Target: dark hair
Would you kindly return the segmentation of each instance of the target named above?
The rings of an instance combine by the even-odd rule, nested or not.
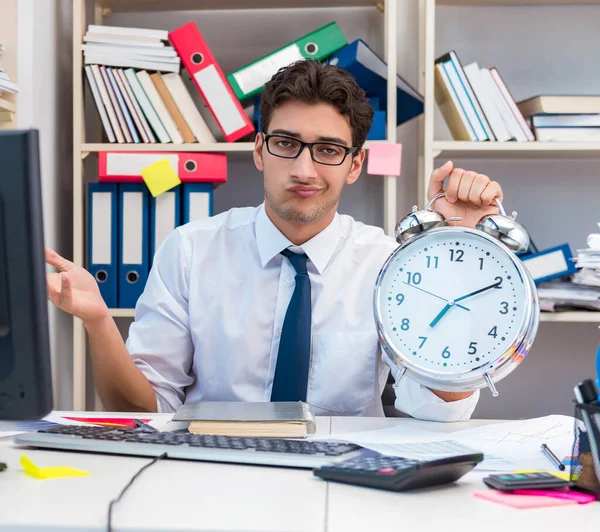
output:
[[[333,106],[344,116],[348,116],[352,132],[352,140],[353,146],[362,147],[369,132],[374,112],[363,90],[358,85],[351,74],[342,68],[335,66],[326,66],[315,60],[310,59],[298,61],[280,69],[265,85],[260,102],[261,130],[266,133],[274,110],[280,105],[288,101],[297,101],[309,104],[329,104]]]

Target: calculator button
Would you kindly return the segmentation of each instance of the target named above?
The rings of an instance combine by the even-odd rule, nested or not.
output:
[[[513,479],[512,475],[503,475],[505,476],[500,476],[499,479],[503,481],[509,481]]]
[[[385,475],[391,475],[396,473],[396,471],[395,469],[390,467],[385,467],[387,468],[382,468],[377,471],[378,474]]]
[[[527,478],[528,477],[522,474],[517,474],[516,476],[515,474],[513,478],[516,480],[526,480]]]

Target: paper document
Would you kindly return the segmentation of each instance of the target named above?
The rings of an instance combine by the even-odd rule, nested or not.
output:
[[[351,442],[384,454],[417,459],[430,459],[459,454],[476,451],[484,453],[484,460],[475,469],[482,471],[511,471],[522,468],[548,470],[556,469],[540,449],[542,443],[546,443],[560,459],[571,455],[574,438],[574,418],[560,415],[553,415],[534,419],[490,424],[475,428],[448,432],[435,432],[412,428],[403,423],[386,429],[341,434],[312,439],[324,439]]]

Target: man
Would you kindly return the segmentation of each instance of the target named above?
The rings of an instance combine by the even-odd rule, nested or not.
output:
[[[264,175],[265,203],[257,208],[235,209],[176,229],[158,250],[144,293],[139,299],[126,346],[91,275],[48,249],[46,261],[60,271],[48,275],[48,296],[56,306],[82,319],[89,336],[96,387],[105,406],[111,410],[175,411],[183,402],[232,401],[307,400],[319,415],[382,415],[381,391],[390,371],[381,354],[373,316],[372,295],[379,268],[398,244],[378,228],[366,226],[336,212],[342,188],[358,180],[366,154],[362,148],[374,114],[363,92],[346,71],[314,61],[302,61],[280,70],[267,84],[261,98],[262,132],[255,140],[254,163]],[[483,175],[454,168],[449,161],[431,175],[429,197],[441,191],[447,176],[446,201],[439,199],[435,207],[447,217],[460,216],[465,225],[473,226],[485,214],[497,211],[491,202],[503,196],[499,185]],[[396,408],[416,417],[445,421],[468,419],[476,405],[478,394],[432,391],[405,377],[396,389]]]

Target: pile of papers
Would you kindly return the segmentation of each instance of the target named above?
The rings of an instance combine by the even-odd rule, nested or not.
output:
[[[595,287],[600,287],[600,234],[596,233],[592,233],[587,238],[587,248],[578,250],[575,260],[577,267],[582,269],[573,276],[573,282],[581,285]]]
[[[573,449],[575,420],[570,416],[553,415],[534,419],[489,424],[472,429],[452,431],[453,424],[443,425],[444,432],[435,432],[412,428],[410,423],[402,423],[393,427],[379,430],[340,434],[327,437],[311,438],[351,442],[389,456],[400,456],[413,459],[428,460],[482,451],[484,459],[475,469],[479,471],[513,471],[521,469],[537,469],[546,470],[555,468],[541,450],[541,446],[544,442],[561,459],[568,463]]]

